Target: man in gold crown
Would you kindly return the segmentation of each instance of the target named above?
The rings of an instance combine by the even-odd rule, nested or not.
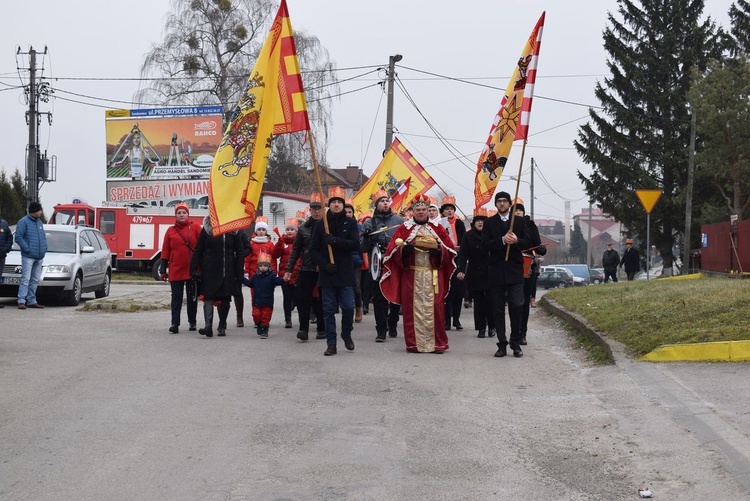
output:
[[[362,252],[367,252],[371,259],[377,259],[378,254],[383,256],[397,228],[404,222],[404,218],[392,211],[390,207],[391,202],[387,193],[381,189],[376,192],[373,196],[375,207],[372,218],[364,223],[363,236],[361,247]],[[376,342],[386,342],[386,331],[390,337],[397,337],[397,327],[399,319],[399,306],[386,301],[379,287],[375,286],[372,290],[372,300],[376,325]],[[382,271],[381,262],[375,263],[371,262],[370,266]],[[380,280],[379,276],[373,276],[373,280]]]
[[[354,300],[355,270],[353,263],[353,253],[360,247],[357,223],[355,219],[346,216],[344,211],[345,193],[341,187],[331,187],[329,191],[328,210],[324,216],[325,220],[318,223],[313,231],[310,253],[319,270],[318,285],[320,289],[323,306],[323,318],[317,321],[324,321],[327,344],[325,356],[335,355],[337,351],[337,333],[335,315],[339,308],[341,312],[341,337],[347,350],[355,350],[352,336],[355,304]]]
[[[404,335],[407,351],[441,353],[448,349],[448,340],[445,328],[445,314],[444,301],[449,289],[450,279],[455,269],[454,260],[456,253],[452,241],[444,228],[431,222],[428,214],[429,198],[420,194],[413,202],[413,218],[398,227],[386,251],[380,288],[386,299],[402,306]]]

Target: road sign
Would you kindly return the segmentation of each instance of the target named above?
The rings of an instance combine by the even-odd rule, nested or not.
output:
[[[640,200],[646,212],[650,215],[650,213],[663,192],[662,190],[636,190],[636,193]]]

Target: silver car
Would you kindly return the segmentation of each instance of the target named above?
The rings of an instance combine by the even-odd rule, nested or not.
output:
[[[78,305],[84,292],[94,292],[97,298],[109,296],[112,270],[110,249],[98,229],[82,226],[52,225],[45,224],[44,228],[47,241],[48,249],[43,261],[42,273],[37,290],[37,296],[60,296],[66,305]],[[16,297],[21,277],[21,254],[18,245],[14,242],[11,252],[7,255],[0,285],[0,297]]]

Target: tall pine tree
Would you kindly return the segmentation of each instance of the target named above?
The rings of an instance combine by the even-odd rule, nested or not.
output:
[[[605,211],[646,240],[646,215],[635,193],[636,189],[660,189],[664,192],[651,214],[651,239],[662,255],[665,270],[671,271],[673,260],[672,249],[675,235],[684,230],[685,201],[683,192],[686,184],[690,130],[690,120],[687,98],[693,68],[704,69],[709,59],[718,57],[721,52],[721,33],[711,19],[700,22],[704,7],[704,0],[618,0],[618,15],[609,14],[607,27],[603,36],[610,75],[596,85],[595,94],[602,106],[601,110],[589,110],[591,121],[580,128],[575,147],[585,162],[594,168],[590,176],[577,172],[587,193]]]

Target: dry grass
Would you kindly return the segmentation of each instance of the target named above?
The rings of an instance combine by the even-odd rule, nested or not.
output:
[[[598,330],[624,344],[632,356],[641,356],[664,344],[673,344],[750,339],[750,320],[748,314],[750,303],[750,281],[738,279],[718,278],[702,278],[693,280],[657,279],[646,281],[623,282],[550,291],[548,296],[566,308],[583,316]]]

